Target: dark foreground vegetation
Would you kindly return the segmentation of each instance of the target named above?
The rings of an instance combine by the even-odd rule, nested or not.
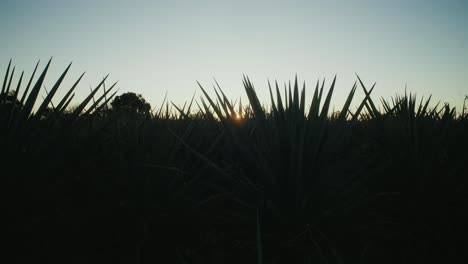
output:
[[[371,91],[359,79],[350,91],[348,99],[339,112],[329,112],[335,81],[330,84],[317,83],[311,102],[305,102],[305,89],[296,82],[281,88],[274,83],[270,89],[271,99],[267,106],[261,105],[248,78],[243,79],[249,103],[231,102],[218,87],[210,96],[200,85],[204,96],[183,106],[166,104],[161,108],[152,110],[143,98],[130,93],[114,98],[114,87],[101,82],[89,96],[73,108],[69,107],[80,78],[70,90],[61,98],[55,95],[68,69],[39,101],[48,64],[44,70],[12,82],[15,70],[8,66],[0,95],[0,140],[2,211],[4,226],[5,261],[11,257],[19,263],[385,263],[458,263],[467,261],[467,219],[468,116],[463,110],[458,113],[448,105],[431,105],[430,99],[420,100],[409,94],[378,103],[371,100]],[[366,96],[362,102],[352,102],[355,92],[364,92]]]

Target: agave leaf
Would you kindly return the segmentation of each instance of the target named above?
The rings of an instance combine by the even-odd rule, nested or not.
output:
[[[185,114],[185,108],[187,105],[187,101],[185,101],[183,106],[182,107],[181,111],[182,110]]]
[[[423,107],[423,103],[424,95],[423,98],[422,96],[418,105],[418,110],[416,112],[416,116],[419,116],[421,113]]]
[[[84,114],[84,115],[88,115],[93,109],[97,108],[99,104],[114,87],[116,86],[117,82],[115,82],[111,87],[98,98],[92,105]]]
[[[366,97],[367,98],[371,108],[372,108],[370,112],[373,112],[370,114],[376,115],[374,116],[379,116],[380,114],[380,113],[375,106],[371,98],[370,97],[370,92],[368,92],[359,76],[359,75],[356,74],[357,77],[365,93]],[[375,83],[374,83],[373,87],[377,84]]]
[[[4,81],[2,87],[1,93],[0,95],[6,94],[5,93],[6,85],[8,78],[11,65],[12,61],[12,59],[10,59],[9,64],[8,64],[4,79]]]
[[[294,112],[296,112],[296,115],[300,107],[299,96],[299,91],[297,79],[297,74],[295,77],[294,86],[293,91],[294,89],[293,105],[294,103]]]
[[[230,115],[228,111],[227,106],[225,101],[220,95],[217,91],[215,87],[213,87],[216,95],[217,97],[217,106],[224,111],[226,119],[230,119]]]
[[[9,114],[7,127],[9,127],[10,128],[12,124],[14,115],[17,109],[16,107],[12,107]],[[19,89],[20,89],[23,77],[24,71],[21,74],[14,96],[13,100],[17,100],[17,97]]]
[[[118,90],[116,90],[115,92],[114,90],[114,94],[113,92],[107,99],[107,95],[105,99],[105,101],[92,113],[97,113],[101,111],[104,107],[106,107],[112,98],[117,94]],[[107,90],[106,92],[108,92]]]
[[[430,95],[428,99],[426,101],[425,105],[423,106],[422,113],[420,114],[425,115],[427,113],[427,109],[431,99],[432,95]]]
[[[388,102],[386,102],[388,101],[382,98],[381,101],[382,104],[384,108],[385,113],[388,114],[391,112],[392,108]]]
[[[214,79],[215,83],[216,83],[217,87],[221,93],[223,97],[223,101],[229,109],[230,110],[230,114],[231,118],[236,116],[233,105],[231,104],[226,96],[222,90],[216,79]]]
[[[182,144],[178,139],[175,144],[168,156],[168,158],[167,160],[169,165],[173,161],[176,156],[177,153],[180,149],[182,145]],[[180,137],[184,140],[186,140],[192,132],[193,131],[195,126],[195,122],[190,122],[188,126],[183,132],[183,135]],[[213,142],[212,145],[214,148],[214,145],[218,143],[218,141],[222,135],[222,133],[221,132]],[[210,148],[207,153],[208,153],[212,150]],[[186,187],[188,187],[187,184]]]
[[[441,101],[438,101],[437,103],[433,108],[430,115],[434,117],[438,116],[437,115],[437,110],[439,107],[439,105]]]
[[[293,107],[293,94],[291,88],[291,83],[289,80],[288,85],[288,106],[287,108],[289,109]]]
[[[368,94],[367,93],[365,97],[354,114],[354,116],[352,120],[353,122],[358,120],[359,117],[363,108],[364,108],[368,99],[369,97],[370,99],[370,94],[371,94],[375,86],[375,83],[374,85],[370,90]]]
[[[49,91],[47,89],[45,85],[44,86],[44,90],[46,94],[46,97],[42,96],[42,98],[44,101],[49,94]],[[50,105],[51,105],[53,111],[55,111],[55,106],[52,101],[50,101]]]
[[[224,120],[224,117],[220,109],[209,96],[198,81],[197,82],[197,83],[208,101],[213,109],[220,120]]]
[[[24,71],[22,71],[22,72],[19,79],[14,95],[14,100],[18,100],[18,94],[20,90],[22,81],[24,75]]]
[[[346,120],[347,114],[349,112],[349,108],[351,104],[353,98],[357,87],[357,82],[355,82],[351,90],[343,107],[338,118],[339,121],[342,122]]]
[[[206,104],[202,96],[200,99],[202,103],[203,107],[205,110],[205,115],[212,120],[214,120],[215,119],[212,112],[210,111],[210,107]]]
[[[23,77],[24,73],[24,72],[23,70],[20,76],[20,78],[17,85],[14,95],[14,99],[17,100],[18,100],[18,95],[20,90]]]
[[[244,87],[245,89],[251,106],[254,114],[260,125],[260,127],[263,131],[261,132],[266,132],[266,126],[265,128],[266,120],[266,116],[257,96],[254,88],[248,77],[244,76],[244,81],[243,79]]]
[[[23,120],[27,118],[31,113],[38,96],[40,89],[41,88],[46,75],[49,67],[52,60],[52,57],[47,64],[45,68],[34,86],[31,91],[26,101],[22,112]]]
[[[36,112],[36,117],[40,116],[42,113],[46,108],[52,101],[53,96],[54,96],[62,82],[70,68],[72,64],[73,63],[70,63],[52,88],[50,92],[44,100]]]
[[[208,95],[201,85],[199,85],[209,103],[213,108],[215,112],[219,117],[222,123],[232,140],[234,145],[238,147],[241,154],[246,160],[252,161],[256,161],[260,170],[268,170],[264,156],[260,154],[260,150],[266,150],[267,149],[269,140],[263,140],[259,142],[263,147],[260,149],[254,143],[253,145],[250,137],[244,134],[245,132],[238,129],[229,122],[228,123],[221,111],[220,106],[216,105],[212,99]],[[268,137],[265,126],[266,119],[263,110],[260,105],[252,85],[246,76],[244,76],[244,86],[248,95],[250,104],[255,118],[255,128],[258,129],[258,135],[264,137]],[[266,172],[261,175],[269,175],[272,173]],[[267,181],[272,179],[265,178]]]
[[[301,116],[300,117],[301,120],[303,120],[305,115],[305,82],[304,80],[303,87],[301,93],[301,97],[300,97],[301,99],[299,111]]]
[[[320,104],[319,99],[319,80],[317,80],[316,86],[312,100],[309,110],[308,117],[308,119],[312,119],[313,118],[318,117],[318,105]]]
[[[337,250],[334,246],[331,245],[331,242],[318,228],[317,231],[322,238],[322,239],[326,241],[325,243],[326,243],[328,248],[332,253],[336,262],[340,264],[343,264],[344,262],[342,258],[339,254]]]
[[[166,105],[165,118],[167,120],[168,120],[170,116],[169,104],[167,101]]]
[[[321,102],[322,97],[324,88],[325,81],[325,77],[322,82],[321,88],[320,91],[318,98],[319,100],[317,101]]]
[[[191,112],[191,108],[195,98],[196,92],[194,92],[194,93],[189,104],[186,112],[186,116],[189,116]]]
[[[461,116],[462,118],[465,117],[466,104],[466,100],[468,100],[468,96],[465,96],[464,102],[463,103]]]
[[[14,66],[11,74],[11,75],[9,79],[8,85],[6,89],[5,94],[8,96],[10,89],[13,77],[14,77],[15,68]]]
[[[324,104],[322,108],[321,115],[321,119],[325,119],[327,116],[331,100],[335,84],[336,80],[336,74],[335,76],[332,83],[326,98],[324,102]]]
[[[300,197],[304,198],[303,194],[305,186],[304,185],[303,176],[304,154],[304,133],[300,133],[296,136],[297,144],[293,144],[293,154],[290,156],[295,158],[295,165],[291,167],[293,167],[293,174],[296,182],[295,191],[296,196],[295,199],[295,204],[297,205],[302,203],[303,201]],[[303,119],[305,117],[302,117],[302,121]]]
[[[156,115],[159,119],[161,116],[163,107],[165,102],[167,98],[167,91],[166,91],[163,101],[159,110]]]
[[[91,94],[93,91],[91,84],[89,88]],[[95,99],[93,94],[92,99],[94,105],[95,103]],[[103,85],[103,87],[105,83],[104,81]]]
[[[104,81],[103,86],[103,92],[106,93],[106,85]],[[105,96],[105,101],[107,101],[107,99]]]
[[[179,113],[181,117],[189,119],[187,118],[189,118],[187,114],[185,113],[183,109],[179,108],[174,102],[171,102],[171,103],[176,109]]]
[[[26,88],[24,92],[20,101],[20,104],[23,105],[24,105],[26,97],[27,97],[32,81],[34,77],[40,61],[37,62],[30,79]]]
[[[366,100],[364,103],[364,105],[367,111],[367,114],[372,118],[376,117],[375,116],[373,113],[373,112],[370,106]]]
[[[277,117],[278,119],[278,110],[277,110],[275,102],[273,96],[270,82],[268,79],[268,83],[269,89],[270,97],[272,108],[273,113],[276,119]]]
[[[284,119],[284,114],[285,110],[284,109],[282,100],[277,81],[275,81],[276,87],[276,96],[277,100],[278,108],[279,113],[281,113],[281,115]]]
[[[197,105],[199,113],[201,113],[202,116],[206,116],[206,114],[203,108],[202,107],[198,102],[199,101],[195,101],[196,106]]]
[[[325,79],[323,79],[321,87],[316,101],[313,105],[314,101],[311,106],[314,106],[313,115],[313,117],[319,118],[320,112],[320,106],[322,101],[321,101],[324,89]]]
[[[261,138],[261,141],[258,142],[261,146],[261,150],[265,151],[265,153],[271,153],[271,143],[270,132],[267,126],[267,121],[265,112],[260,103],[254,88],[253,85],[248,78],[244,76],[244,87],[248,96],[250,104],[252,108],[254,116],[255,123],[255,127],[258,128],[258,134]],[[264,155],[259,155],[260,161],[259,159],[259,164],[267,164]],[[264,170],[268,171],[272,168],[266,166],[262,166]],[[269,173],[265,173],[264,175],[269,175]],[[256,153],[259,153],[259,151],[255,150]],[[254,149],[257,146],[253,145]]]
[[[240,117],[242,118],[243,116],[243,111],[241,99],[240,97],[239,102],[239,112],[238,112]]]
[[[36,101],[41,87],[44,80],[52,59],[52,57],[47,64],[40,77],[36,82],[29,95],[25,103],[17,117],[12,121],[12,125],[9,133],[9,137],[17,137],[17,139],[12,141],[16,144],[20,144],[25,143],[25,138],[24,140],[25,135],[29,132],[28,126],[32,125],[25,122],[28,120],[28,119],[32,112],[33,107]],[[17,132],[19,128],[22,128],[19,134]],[[29,88],[29,83],[27,88]]]
[[[324,251],[320,245],[320,243],[317,239],[313,234],[311,229],[309,228],[311,227],[307,227],[307,229],[309,236],[310,239],[313,243],[315,248],[319,254],[320,259],[321,259],[327,263],[328,263],[328,261]]]
[[[306,133],[306,137],[309,141],[304,145],[310,146],[307,150],[310,155],[309,162],[315,163],[318,157],[320,150],[324,143],[325,135],[327,131],[327,125],[326,127],[327,117],[328,111],[334,88],[336,81],[336,76],[335,76],[323,105],[322,110],[319,117],[320,122],[315,122],[316,120],[312,118],[308,120],[308,124]],[[311,107],[316,108],[320,101],[320,95],[323,91],[322,89],[315,101],[312,101],[317,105],[311,105]],[[315,111],[314,109],[312,115],[315,115]],[[323,86],[323,81],[322,86]]]
[[[232,181],[232,177],[228,174],[222,169],[220,167],[210,160],[205,156],[194,149],[190,146],[180,137],[174,132],[170,129],[169,128],[169,132],[183,145],[198,158],[203,161],[217,172],[226,179],[230,181]]]
[[[284,103],[285,109],[288,109],[289,107],[288,101],[289,102],[288,98],[287,87],[286,82],[285,81],[284,86]]]
[[[75,120],[81,113],[86,106],[91,100],[96,93],[103,84],[108,77],[110,75],[107,75],[91,93],[85,98],[75,110],[72,114],[72,120]]]
[[[63,105],[62,108],[58,109],[57,115],[58,114],[60,114],[64,112],[74,97],[76,95],[73,93]]]
[[[82,73],[81,75],[73,85],[68,91],[66,94],[59,103],[56,108],[56,111],[61,113],[62,112],[67,108],[63,106],[65,105],[65,104],[68,100],[70,96],[73,92],[78,84],[81,80],[85,73]]]
[[[257,250],[257,263],[259,264],[263,264],[263,248],[262,243],[261,232],[260,215],[259,210],[257,207],[256,214],[256,232]]]
[[[372,103],[373,104],[371,99],[370,96],[369,96],[366,101],[365,101],[364,105],[366,108],[368,112],[371,117],[376,117],[376,116],[378,113],[378,111],[373,111],[374,107],[371,108]],[[373,86],[372,87],[372,88],[375,87],[375,82]],[[366,94],[367,97],[369,93],[370,94],[370,93],[371,92],[367,93]]]

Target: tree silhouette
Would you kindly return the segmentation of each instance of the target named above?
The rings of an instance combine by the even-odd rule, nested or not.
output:
[[[149,103],[147,103],[145,99],[139,93],[138,95],[132,92],[128,92],[116,97],[111,104],[113,110],[119,112],[135,113],[144,114],[149,114],[151,107]]]
[[[19,100],[17,99],[17,95],[15,91],[13,90],[6,93],[4,93],[0,95],[0,119],[10,119],[12,114],[17,113],[18,113],[23,106]]]
[[[11,90],[6,94],[2,94],[2,99],[1,97],[2,103],[9,104],[10,104],[21,107],[22,105],[18,99],[17,98],[16,92],[15,90]]]

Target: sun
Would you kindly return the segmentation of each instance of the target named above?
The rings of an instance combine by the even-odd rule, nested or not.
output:
[[[243,117],[238,113],[237,112],[234,116],[234,121],[238,123],[240,123],[243,119]]]

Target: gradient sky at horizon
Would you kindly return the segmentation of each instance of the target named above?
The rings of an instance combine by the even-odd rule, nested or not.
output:
[[[71,60],[73,65],[64,85],[69,87],[82,72],[87,72],[79,88],[77,99],[84,97],[89,91],[89,86],[94,86],[109,72],[109,81],[118,81],[119,92],[131,91],[142,94],[153,106],[159,106],[167,90],[169,99],[179,105],[190,99],[194,93],[201,94],[195,82],[199,81],[209,89],[215,77],[227,95],[234,99],[245,96],[241,80],[244,73],[251,78],[263,102],[268,103],[267,79],[283,82],[292,79],[297,74],[300,81],[305,80],[309,99],[318,78],[326,78],[329,82],[337,74],[337,85],[333,103],[340,109],[358,73],[367,85],[377,82],[373,98],[377,99],[403,93],[405,88],[420,95],[433,95],[434,101],[447,101],[459,108],[468,92],[468,1],[464,0],[411,0],[375,1],[369,0],[347,1],[328,0],[290,1],[176,1],[131,1],[115,0],[45,1],[1,0],[0,5],[0,79],[11,57],[19,70],[25,70],[26,76],[30,75],[37,60],[41,59],[42,68],[50,57],[54,57],[45,85],[50,88]],[[362,98],[362,90],[358,90],[357,99]]]

